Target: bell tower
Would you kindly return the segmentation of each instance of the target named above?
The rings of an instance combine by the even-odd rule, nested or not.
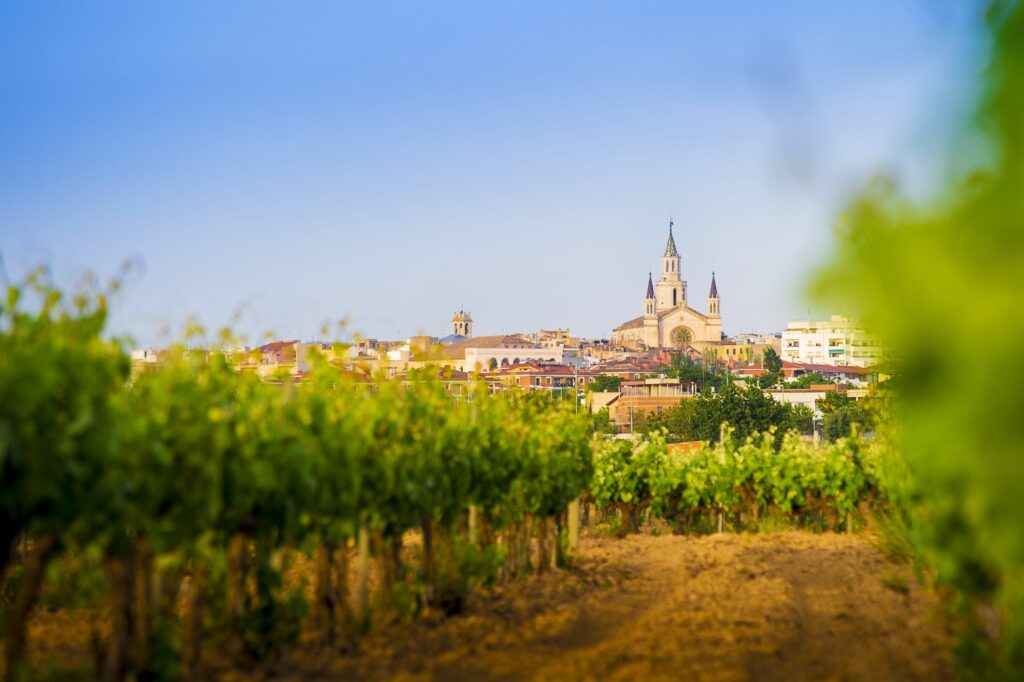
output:
[[[649,272],[649,277],[644,305],[644,318],[656,318],[656,304],[655,293],[651,274]]]
[[[460,335],[468,338],[472,338],[472,320],[471,315],[467,312],[460,310],[453,315],[452,322],[452,333],[456,335]]]
[[[681,260],[674,240],[673,231],[674,222],[670,220],[668,238],[663,256],[661,260],[662,266],[661,277],[657,285],[657,311],[666,310],[686,304],[686,282],[682,281],[680,275],[680,264]]]
[[[707,303],[707,317],[720,317],[720,299],[718,294],[716,281],[714,272],[713,271],[711,285]]]

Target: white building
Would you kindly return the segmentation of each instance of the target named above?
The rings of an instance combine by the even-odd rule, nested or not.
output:
[[[823,415],[817,405],[817,401],[825,399],[829,392],[833,391],[833,388],[817,387],[818,388],[800,389],[785,388],[781,389],[768,389],[763,392],[777,402],[806,407],[819,417]],[[842,392],[849,398],[853,400],[860,400],[867,396],[868,391],[864,389],[851,389]]]
[[[552,364],[563,364],[563,348],[541,348],[503,347],[495,345],[488,347],[465,347],[462,363],[456,363],[457,368],[465,372],[484,371],[520,364],[534,362]]]
[[[833,315],[828,320],[816,321],[791,321],[782,333],[781,356],[784,361],[824,365],[868,367],[882,362],[882,350],[877,339],[864,331],[857,322],[840,315]]]

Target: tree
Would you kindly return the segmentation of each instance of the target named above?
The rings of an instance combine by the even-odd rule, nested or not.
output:
[[[830,384],[834,383],[819,372],[809,372],[787,383],[787,388],[804,389],[809,388],[814,385]]]
[[[593,414],[592,425],[594,433],[611,434],[618,433],[619,430],[617,426],[611,423],[608,407],[604,407]]]
[[[622,377],[607,375],[599,375],[594,377],[591,382],[587,385],[587,390],[594,392],[619,392],[623,381]]]
[[[696,439],[693,433],[693,419],[695,411],[696,400],[690,399],[681,399],[678,404],[659,411],[642,411],[634,413],[633,433],[651,433],[656,431],[665,430],[668,434],[667,439],[671,442]]]
[[[849,436],[854,425],[860,429],[865,430],[873,428],[873,418],[865,406],[850,398],[845,393],[838,391],[829,391],[825,397],[816,401],[817,406],[823,415],[823,436],[829,440],[834,440]]]
[[[777,402],[755,386],[741,388],[733,384],[728,384],[721,392],[711,395],[706,393],[696,400],[691,430],[696,438],[715,442],[719,441],[721,424],[726,421],[734,429],[733,438],[742,439],[753,433],[767,430],[773,426],[778,429],[777,442],[781,444],[781,438],[785,431],[794,427],[796,423],[792,406]]]
[[[783,375],[782,369],[783,365],[782,359],[774,349],[770,346],[765,348],[762,354],[762,364],[764,371],[757,379],[757,384],[762,388],[768,388],[776,386],[782,381]]]
[[[711,389],[720,390],[727,380],[726,376],[716,367],[698,363],[685,354],[676,352],[673,356],[671,368],[666,372],[666,376],[679,379],[681,384],[685,387],[695,383],[698,392],[702,393],[706,390]]]

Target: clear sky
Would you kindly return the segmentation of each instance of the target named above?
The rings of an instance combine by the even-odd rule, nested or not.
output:
[[[939,151],[967,116],[978,73],[979,4],[954,0],[574,2],[11,2],[0,4],[0,250],[10,279],[42,263],[64,284],[90,269],[109,276],[127,258],[139,263],[115,307],[112,326],[143,344],[160,343],[163,328],[180,330],[189,313],[216,327],[240,311],[242,330],[313,339],[323,322],[350,315],[353,329],[379,338],[448,333],[453,310],[471,310],[477,334],[569,327],[581,335],[607,337],[614,326],[641,313],[648,270],[657,271],[671,214],[693,308],[703,310],[712,270],[716,270],[725,332],[772,331],[808,314],[800,289],[805,273],[825,252],[834,218],[854,190],[874,173],[888,171],[922,188],[945,170]]]

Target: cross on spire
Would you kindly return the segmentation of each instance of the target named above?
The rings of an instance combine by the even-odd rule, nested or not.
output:
[[[670,218],[668,239],[665,251],[665,257],[678,257],[679,255],[674,241],[673,230],[674,221]]]

